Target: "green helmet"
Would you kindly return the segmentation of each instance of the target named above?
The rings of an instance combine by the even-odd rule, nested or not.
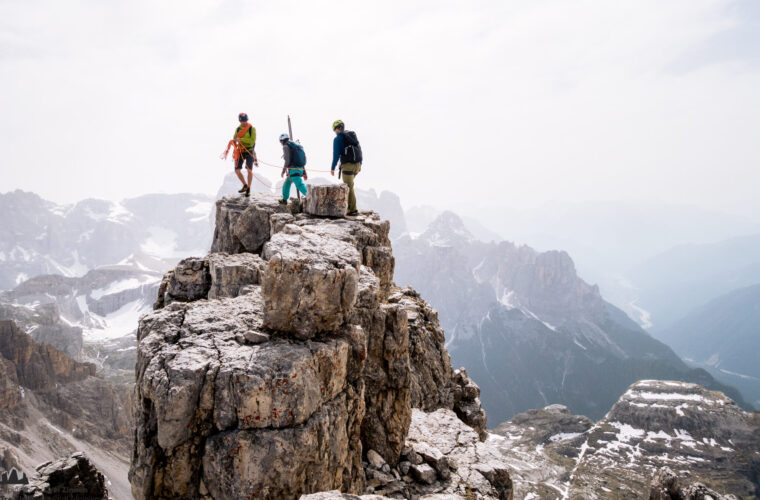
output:
[[[344,127],[344,122],[343,124],[342,120],[336,120],[332,125],[332,129],[334,130],[339,127]]]

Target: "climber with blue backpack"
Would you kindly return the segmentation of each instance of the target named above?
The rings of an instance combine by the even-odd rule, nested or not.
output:
[[[361,170],[363,158],[361,147],[354,131],[346,131],[342,120],[336,120],[333,124],[332,128],[336,135],[333,144],[333,159],[331,167],[331,175],[335,175],[334,171],[340,159],[339,179],[342,173],[342,181],[349,187],[348,208],[348,216],[358,215],[358,211],[354,189],[354,181],[355,177]]]
[[[303,181],[308,178],[304,168],[306,164],[306,158],[304,150],[301,145],[291,141],[288,134],[284,133],[280,135],[279,140],[283,147],[284,164],[281,177],[287,176],[282,188],[282,199],[278,202],[281,204],[287,204],[290,194],[291,185],[295,184],[297,190],[305,196],[307,193],[307,188]]]

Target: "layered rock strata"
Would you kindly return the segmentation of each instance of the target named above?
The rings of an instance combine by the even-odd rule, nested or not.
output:
[[[65,383],[83,380],[89,376],[95,375],[95,366],[90,363],[81,363],[73,360],[60,350],[48,344],[35,342],[31,337],[21,330],[11,321],[0,321],[0,373],[4,372],[7,376],[0,384],[0,395],[16,386],[20,385],[33,390],[50,388],[59,383]]]
[[[370,449],[387,464],[397,466],[402,457],[415,405],[428,412],[442,407],[454,411],[483,434],[486,416],[480,409],[477,386],[461,371],[452,370],[436,314],[413,290],[396,288],[392,282],[394,261],[388,237],[389,224],[371,212],[349,220],[320,218],[303,212],[298,202],[280,206],[272,195],[254,194],[250,199],[226,197],[218,202],[212,251],[207,257],[186,259],[164,278],[154,311],[139,322],[135,409],[136,430],[130,477],[134,498],[296,498],[302,494],[336,489],[349,493],[363,492],[368,480],[362,463]]]

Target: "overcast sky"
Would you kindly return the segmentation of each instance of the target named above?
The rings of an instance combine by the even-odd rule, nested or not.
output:
[[[740,212],[760,209],[760,4],[757,0],[585,1],[360,2],[204,1],[153,2],[0,0],[0,192],[21,188],[62,203],[89,197],[116,199],[152,192],[215,192],[232,165],[218,159],[237,124],[237,113],[246,110],[258,132],[257,152],[264,161],[280,162],[278,135],[286,130],[286,114],[292,115],[295,136],[303,142],[311,168],[329,169],[333,134],[329,126],[338,117],[359,134],[366,160],[356,185],[398,192],[405,204],[472,205],[490,202],[521,208],[552,201],[661,200]],[[259,173],[275,180],[279,171],[263,167]]]

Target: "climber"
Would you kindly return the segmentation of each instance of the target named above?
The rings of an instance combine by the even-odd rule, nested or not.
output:
[[[354,188],[354,180],[356,175],[360,172],[363,158],[361,148],[355,132],[351,131],[345,131],[344,123],[340,120],[336,120],[332,126],[336,136],[333,143],[333,159],[331,167],[331,175],[335,176],[334,171],[340,159],[339,179],[342,171],[342,180],[349,187],[348,216],[358,215],[356,199]]]
[[[255,164],[258,168],[258,161],[255,153],[256,129],[248,121],[248,115],[245,113],[240,113],[238,118],[240,123],[235,132],[233,138],[235,149],[234,153],[235,167],[235,173],[244,186],[237,192],[242,193],[246,196],[250,196],[250,192],[253,175],[252,169]],[[241,171],[244,160],[248,171],[247,183]]]
[[[301,145],[291,141],[288,134],[284,133],[280,135],[279,140],[283,147],[284,164],[281,177],[287,176],[282,188],[282,199],[278,202],[286,205],[290,194],[291,185],[295,184],[297,190],[305,196],[308,192],[303,180],[308,178],[304,168],[306,163],[306,158],[304,150]]]

